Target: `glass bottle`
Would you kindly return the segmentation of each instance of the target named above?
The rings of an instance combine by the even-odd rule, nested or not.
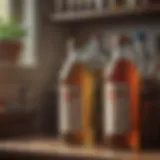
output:
[[[138,119],[139,87],[139,75],[137,71],[136,66],[129,57],[125,56],[132,53],[128,46],[128,38],[124,36],[120,36],[118,37],[116,36],[112,38],[113,45],[112,46],[113,48],[112,53],[113,57],[108,67],[107,73],[105,73],[104,81],[106,82],[104,86],[104,113],[103,118],[104,116],[104,142],[108,147],[119,148],[138,147],[139,143],[139,134]]]
[[[141,32],[136,32],[136,36],[134,36],[135,40],[135,48],[138,54],[139,64],[142,64],[140,65],[139,66],[139,70],[141,74],[141,81],[140,108],[140,145],[143,149],[150,148],[150,149],[156,147],[158,140],[157,136],[158,130],[158,126],[159,124],[157,123],[158,119],[157,114],[159,106],[159,102],[160,86],[157,80],[155,71],[156,69],[155,59],[151,55],[151,53],[149,54],[148,50],[146,34],[144,32],[140,31]],[[157,139],[157,140],[155,144],[155,139]]]
[[[102,129],[102,122],[103,124],[102,117],[102,76],[102,72],[104,65],[106,62],[108,57],[106,56],[108,55],[104,55],[104,51],[101,44],[101,38],[103,38],[99,35],[93,34],[95,35],[92,35],[86,48],[84,53],[86,53],[83,57],[86,68],[88,68],[89,72],[93,75],[93,85],[92,104],[92,108],[90,111],[92,116],[91,125],[92,123],[93,137],[93,142],[97,144],[103,143],[102,142],[102,138],[103,134]]]
[[[143,78],[148,78],[153,76],[154,75],[154,71],[156,67],[155,58],[154,53],[153,53],[150,51],[149,50],[148,45],[147,47],[148,43],[147,41],[148,39],[146,35],[143,31],[138,31],[134,33],[133,38],[134,43],[134,47],[137,57],[137,65],[138,69],[141,74]]]
[[[60,73],[60,125],[59,123],[60,129],[60,135],[64,141],[65,141],[70,144],[81,144],[88,146],[88,145],[92,145],[93,141],[93,130],[91,120],[92,120],[92,116],[91,112],[93,104],[93,87],[94,89],[93,77],[92,73],[88,70],[84,62],[83,63],[83,58],[81,58],[81,54],[77,54],[77,52],[75,49],[73,39],[68,45],[69,50],[68,51],[68,57]]]
[[[60,71],[59,86],[60,84],[59,92],[60,90],[59,98],[60,96],[59,115],[59,127],[60,137],[68,143],[81,144],[83,140],[83,135],[81,129],[81,123],[80,119],[81,112],[80,114],[81,102],[80,87],[81,65],[77,63],[76,64],[77,52],[75,49],[74,42],[74,40],[69,40],[68,45],[68,53],[67,58],[61,70]],[[77,112],[78,109],[78,114]]]
[[[144,39],[145,41],[145,37],[142,35],[145,35],[137,32],[133,35],[133,43],[134,49],[136,53],[137,57],[137,66],[139,70],[139,71],[143,77],[144,76],[147,75],[148,71],[148,55],[146,55],[145,51],[144,53],[145,44]]]

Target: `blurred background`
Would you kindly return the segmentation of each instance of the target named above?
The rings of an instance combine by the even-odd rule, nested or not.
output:
[[[40,118],[39,120],[39,115],[43,117],[43,113],[38,114],[38,118],[32,119],[32,114],[36,108],[36,114],[38,106],[42,105],[42,113],[44,107],[44,106],[48,105],[48,109],[45,111],[52,114],[51,117],[53,119],[48,121],[54,121],[54,111],[53,107],[56,96],[54,92],[54,83],[51,79],[52,75],[51,71],[53,67],[50,60],[54,58],[53,53],[52,40],[52,25],[49,21],[47,17],[50,5],[44,6],[43,2],[38,1],[4,0],[0,0],[0,7],[1,43],[0,78],[0,92],[1,118],[0,122],[4,129],[1,130],[0,133],[2,137],[10,137],[19,135],[28,134],[32,129],[33,123],[37,123],[38,127],[39,122],[42,123]],[[56,131],[54,125],[50,125],[51,131],[54,136],[53,129],[55,133]],[[50,94],[53,95],[51,99]],[[45,127],[45,124],[41,126]],[[35,119],[37,119],[38,123]],[[49,100],[48,102],[47,97]]]
[[[104,89],[106,84],[108,72],[106,70],[110,67],[110,63],[114,57],[115,52],[121,53],[135,65],[136,71],[139,75],[141,82],[136,94],[132,96],[138,97],[133,107],[139,107],[134,117],[138,121],[138,131],[136,130],[140,135],[136,136],[141,139],[138,145],[148,148],[160,148],[159,100],[160,92],[159,62],[160,42],[160,8],[159,10],[160,2],[155,0],[147,0],[143,2],[136,0],[131,1],[129,0],[116,1],[106,0],[42,0],[0,0],[0,129],[0,138],[5,138],[46,137],[61,138],[68,142],[82,144],[91,144],[91,140],[99,144],[105,141],[103,138],[105,127],[103,119],[109,114],[103,115],[103,110],[108,97],[104,98]],[[66,112],[63,108],[68,105],[78,106],[78,109],[70,108]],[[118,66],[123,69],[119,71],[118,75],[123,75],[124,70],[123,66]],[[70,89],[68,94],[63,88],[65,84]],[[126,117],[132,116],[129,112],[125,112]],[[130,84],[130,86],[138,86],[138,79],[136,84]],[[72,99],[72,103],[68,100],[64,96]],[[125,114],[117,112],[119,117]],[[83,134],[87,137],[82,140]],[[119,37],[115,41],[113,37]],[[131,138],[135,142],[137,138]],[[73,101],[75,95],[77,100]],[[84,121],[84,126],[80,123]],[[63,134],[67,134],[65,139]],[[79,89],[75,89],[78,85]],[[94,123],[95,126],[91,127]],[[67,119],[66,117],[72,117]]]

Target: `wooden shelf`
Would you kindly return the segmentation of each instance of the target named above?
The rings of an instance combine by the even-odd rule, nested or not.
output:
[[[134,153],[130,151],[117,151],[111,150],[104,148],[89,148],[68,146],[61,143],[52,139],[45,140],[41,139],[37,140],[32,139],[28,139],[24,140],[14,140],[0,141],[0,153],[4,152],[8,154],[9,153],[25,154],[42,155],[47,155],[61,157],[65,157],[66,159],[75,157],[82,160],[83,159],[95,159],[100,160],[104,159],[113,160],[129,160],[133,159],[146,160],[159,160],[160,156],[160,152],[148,152]]]
[[[107,20],[115,18],[125,18],[129,17],[129,18],[133,17],[137,18],[142,16],[146,16],[151,17],[151,16],[160,15],[160,8],[154,8],[150,9],[130,9],[126,10],[108,11],[88,11],[78,12],[74,12],[64,13],[66,12],[60,13],[56,13],[51,15],[51,21],[55,23],[71,23],[82,22],[87,21],[88,22],[92,20],[92,21],[94,20],[95,21],[100,19]]]

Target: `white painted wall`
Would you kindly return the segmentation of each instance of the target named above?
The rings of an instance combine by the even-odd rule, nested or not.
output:
[[[36,52],[36,48],[37,30],[37,23],[36,4],[36,0],[24,0],[23,7],[22,25],[26,28],[27,32],[27,36],[25,37],[23,41],[24,43],[24,48],[20,58],[19,64],[22,66],[27,67],[35,67],[37,64]]]
[[[0,0],[0,20],[1,20],[6,22],[10,20],[11,16],[11,11],[12,13],[11,7],[11,3],[9,3],[13,0]]]
[[[3,21],[8,21],[10,19],[11,13],[11,2],[10,4],[11,0],[0,0],[0,19]]]

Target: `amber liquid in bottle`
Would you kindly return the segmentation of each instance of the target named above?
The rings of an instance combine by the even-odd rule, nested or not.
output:
[[[63,134],[63,138],[67,143],[72,144],[79,144],[88,145],[93,142],[92,141],[92,134],[91,117],[91,113],[92,99],[91,101],[92,95],[92,75],[88,71],[83,64],[77,63],[76,62],[72,68],[65,82],[63,82],[67,87],[69,90],[66,94],[65,99],[66,97],[66,102],[68,103],[69,107],[67,108],[68,125],[67,131]]]
[[[92,123],[94,134],[94,141],[96,144],[97,145],[101,145],[103,138],[102,140],[103,134],[103,122],[102,118],[103,116],[102,111],[103,113],[102,97],[103,92],[102,91],[103,86],[102,85],[102,73],[101,69],[95,69],[94,74],[94,83],[92,84],[94,84],[93,88],[94,86],[93,93],[93,102],[92,119]]]
[[[139,83],[140,80],[139,75],[135,66],[132,62],[127,59],[123,58],[119,58],[121,59],[117,60],[114,66],[114,69],[105,80],[108,89],[106,90],[105,91],[105,96],[107,103],[105,104],[105,108],[109,108],[105,110],[105,118],[106,116],[105,123],[107,124],[106,129],[104,132],[105,135],[104,142],[107,146],[115,148],[127,148],[134,147],[134,149],[138,149],[139,147],[139,86],[140,88]]]
[[[74,65],[69,74],[65,82],[62,83],[65,83],[67,86],[67,92],[65,96],[66,99],[64,100],[67,102],[68,106],[67,108],[68,126],[66,133],[63,135],[63,139],[68,143],[77,144],[81,144],[83,139],[83,135],[82,132],[79,127],[80,127],[80,125],[77,129],[75,128],[71,128],[73,124],[71,124],[71,118],[72,118],[71,114],[76,114],[71,112],[74,110],[73,105],[77,105],[75,104],[73,104],[73,100],[76,98],[75,95],[74,89],[75,87],[78,91],[77,92],[80,92],[80,86],[81,87],[80,83],[81,71],[80,72],[81,68],[80,65]],[[76,97],[77,96],[79,96],[78,98],[82,98],[80,96],[81,95],[77,93]],[[75,121],[75,119],[72,120]],[[79,105],[81,104],[76,104]],[[79,107],[81,107],[80,105]],[[76,125],[75,123],[74,125]]]

